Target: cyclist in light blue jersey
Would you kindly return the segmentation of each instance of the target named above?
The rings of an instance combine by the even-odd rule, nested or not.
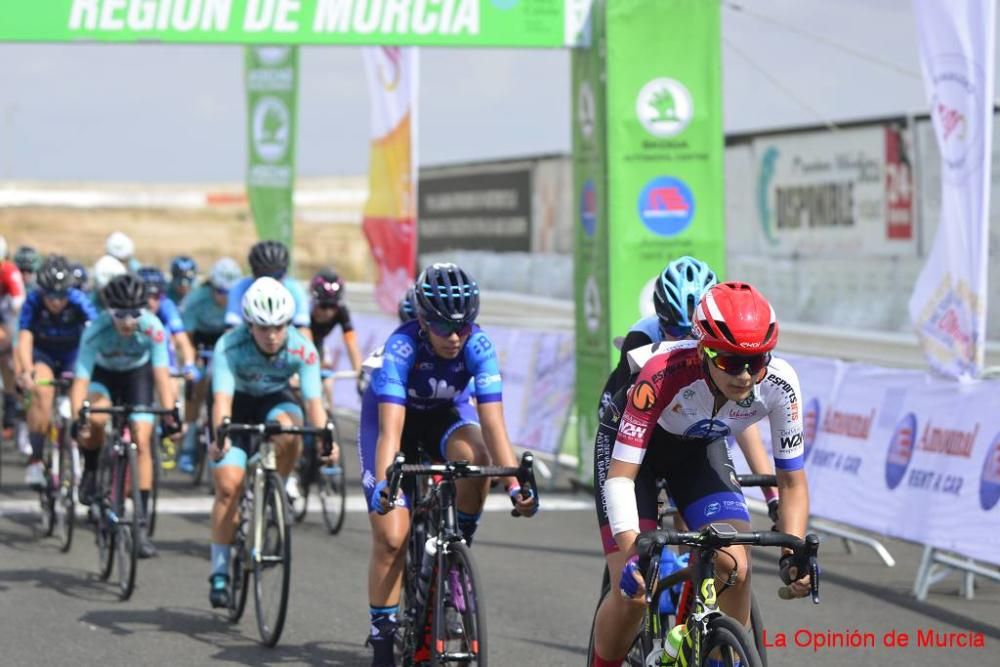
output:
[[[256,243],[249,252],[248,260],[253,276],[240,280],[229,292],[226,320],[227,326],[237,326],[243,322],[242,301],[244,294],[255,280],[265,276],[276,279],[287,288],[294,301],[294,311],[291,322],[307,339],[311,340],[309,305],[305,291],[295,280],[287,276],[289,261],[289,252],[285,245],[277,241],[266,240]]]
[[[154,384],[161,406],[173,406],[175,399],[169,375],[166,336],[162,325],[156,316],[144,309],[146,301],[145,286],[137,277],[127,274],[113,279],[103,290],[103,298],[108,307],[84,332],[75,368],[75,377],[70,390],[70,397],[73,414],[78,415],[85,398],[95,407],[114,405],[152,405]],[[143,525],[140,531],[140,556],[152,557],[156,552],[145,531],[144,524],[153,477],[150,443],[154,419],[151,414],[132,415],[130,426],[138,451],[138,479],[142,502]],[[99,452],[104,438],[106,415],[93,415],[88,422],[77,421],[74,427],[85,460],[84,475],[81,481],[81,502],[89,505],[94,495]],[[174,432],[180,427],[178,415],[164,417],[163,425],[166,432]]]
[[[212,361],[213,420],[217,429],[228,416],[234,423],[262,423],[274,420],[286,425],[302,424],[303,412],[290,388],[290,379],[297,374],[307,420],[311,426],[323,427],[327,420],[322,398],[319,356],[314,345],[297,331],[288,327],[295,308],[293,297],[281,283],[271,277],[263,277],[256,280],[245,293],[242,308],[246,324],[229,331],[216,344]],[[235,530],[235,519],[246,467],[249,441],[245,438],[233,438],[211,444],[209,455],[214,464],[215,499],[212,512],[212,528],[210,600],[213,607],[226,607],[229,602],[228,576],[231,545]],[[278,471],[285,479],[293,469],[301,449],[300,437],[283,435],[274,437]],[[331,458],[334,462],[340,458],[336,444]]]
[[[225,315],[229,290],[243,277],[239,266],[233,258],[223,257],[213,265],[208,281],[191,291],[180,305],[185,328],[199,355],[211,353],[216,343],[226,330]],[[188,423],[181,454],[178,460],[178,468],[183,472],[190,473],[194,471],[194,455],[197,444],[197,429],[193,427],[198,418],[209,387],[209,377],[206,373],[196,385],[187,385],[190,390],[186,392],[185,416]]]
[[[198,266],[194,259],[185,255],[180,255],[172,258],[170,266],[171,279],[167,289],[167,296],[176,303],[180,304],[192,290],[197,277]]]
[[[145,283],[147,295],[147,308],[156,315],[168,333],[172,346],[168,346],[170,368],[181,370],[188,382],[197,382],[200,378],[200,373],[195,361],[195,351],[190,339],[186,332],[185,325],[178,307],[166,294],[167,284],[165,276],[158,268],[151,266],[144,266],[136,274]]]

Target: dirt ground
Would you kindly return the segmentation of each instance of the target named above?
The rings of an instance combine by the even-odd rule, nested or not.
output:
[[[235,206],[198,210],[135,209],[95,209],[28,207],[0,207],[0,235],[6,237],[11,254],[19,245],[32,245],[42,252],[57,252],[90,266],[103,254],[104,240],[111,231],[120,230],[130,235],[137,246],[136,256],[143,262],[167,268],[171,257],[186,253],[196,259],[203,274],[218,257],[226,255],[236,258],[246,268],[246,253],[257,238],[248,210]],[[333,266],[347,281],[373,280],[376,271],[359,224],[310,223],[298,221],[295,228],[294,249],[295,276],[305,278],[323,266]]]

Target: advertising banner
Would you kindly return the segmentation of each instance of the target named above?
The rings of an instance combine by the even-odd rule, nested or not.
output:
[[[462,175],[435,174],[432,169],[421,171],[419,191],[419,206],[418,253],[423,254],[457,249],[502,252],[516,251],[527,252],[531,251],[532,231],[532,168],[529,163],[516,168],[472,173],[466,169]]]
[[[553,455],[559,450],[564,425],[573,401],[574,381],[572,362],[574,355],[574,339],[570,332],[517,329],[489,325],[485,330],[497,348],[503,384],[504,415],[510,437],[515,446]],[[393,317],[355,313],[351,315],[357,329],[359,346],[364,357],[381,345],[398,325],[398,320]],[[325,356],[336,370],[350,370],[350,363],[340,336],[332,335],[326,338]],[[361,410],[354,380],[336,382],[335,387],[335,405],[339,408]]]
[[[916,282],[909,306],[911,319],[932,369],[955,378],[978,377],[984,365],[986,330],[987,275],[995,64],[995,0],[957,0],[946,5],[930,0],[914,0],[922,69],[941,161],[941,213],[938,228],[924,268]]]
[[[574,44],[591,0],[308,0],[4,0],[0,5],[0,41],[57,42],[87,41],[120,42],[154,41],[167,43],[368,45],[558,47]]]
[[[416,124],[419,72],[417,48],[372,47],[363,49],[371,104],[371,150],[369,168],[369,196],[363,210],[362,228],[371,249],[378,272],[374,298],[383,312],[395,314],[399,301],[415,278],[416,252],[416,217],[417,155]]]
[[[249,148],[248,153],[247,196],[259,238],[281,241],[291,250],[294,221],[293,198],[295,179],[296,113],[298,48],[285,46],[246,47],[245,55]]]
[[[917,250],[913,188],[913,157],[911,131],[900,123],[872,127],[799,133],[759,138],[752,142],[756,173],[758,230],[756,247],[748,250],[765,255],[791,257],[855,254],[890,256],[915,256]]]

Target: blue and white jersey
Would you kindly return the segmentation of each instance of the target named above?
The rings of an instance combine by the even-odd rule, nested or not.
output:
[[[495,346],[483,330],[476,325],[456,359],[445,359],[436,355],[417,321],[411,321],[398,327],[386,341],[381,366],[373,370],[371,385],[379,403],[389,402],[420,410],[432,409],[446,405],[456,405],[469,399],[465,391],[472,379],[474,383],[475,396],[479,404],[502,401],[502,383]]]
[[[150,362],[154,368],[166,368],[168,364],[168,355],[165,330],[157,317],[147,310],[142,310],[135,330],[130,336],[123,336],[116,329],[111,314],[106,311],[100,314],[92,324],[85,329],[81,342],[75,370],[75,377],[89,379],[92,375],[95,365],[111,371],[124,371],[136,369]]]
[[[215,345],[212,361],[212,392],[232,395],[236,392],[259,396],[286,390],[293,375],[299,374],[302,397],[307,400],[321,397],[320,362],[315,346],[296,329],[289,327],[286,344],[276,355],[268,356],[261,352],[256,344],[248,327],[240,326],[224,334]]]
[[[160,298],[159,308],[156,313],[157,317],[171,336],[186,332],[185,325],[180,312],[175,302],[165,295]]]
[[[664,335],[659,325],[659,319],[655,314],[638,320],[630,329],[629,332],[639,332],[644,334],[650,339],[650,343],[660,342],[664,339]]]
[[[252,276],[243,278],[232,287],[229,292],[225,319],[225,323],[229,326],[238,326],[244,322],[242,311],[242,300],[245,293],[256,279]],[[293,297],[295,304],[295,313],[291,323],[296,327],[307,327],[310,323],[309,303],[304,289],[293,279],[286,276],[280,281],[289,290]]]
[[[60,313],[53,313],[45,307],[43,291],[36,289],[29,294],[22,307],[18,321],[18,330],[30,331],[33,335],[34,346],[47,352],[59,354],[76,350],[80,343],[81,337],[88,323],[98,318],[98,312],[93,307],[89,299],[82,291],[75,289],[69,290],[67,304]]]
[[[226,307],[217,305],[214,296],[215,289],[209,284],[204,284],[191,291],[180,305],[183,322],[186,330],[193,333],[217,334],[226,330]]]

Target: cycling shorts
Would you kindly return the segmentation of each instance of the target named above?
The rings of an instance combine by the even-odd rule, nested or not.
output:
[[[43,364],[47,366],[52,370],[54,377],[58,377],[64,372],[71,372],[74,370],[78,351],[76,348],[64,351],[49,351],[36,346],[32,350],[33,364]]]
[[[107,369],[98,365],[94,369],[89,385],[89,393],[101,394],[109,398],[113,405],[138,405],[151,406],[153,402],[153,373],[151,364],[147,363],[137,368],[124,371],[116,371]],[[154,415],[146,413],[132,414],[131,421],[153,423],[155,419]]]

